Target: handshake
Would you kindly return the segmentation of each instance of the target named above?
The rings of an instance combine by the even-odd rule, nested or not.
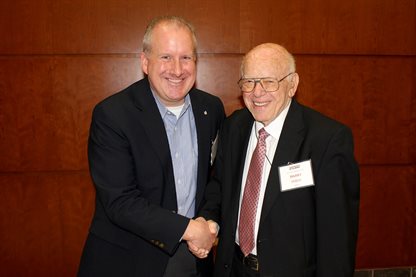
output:
[[[183,240],[186,240],[190,251],[192,253],[199,258],[206,258],[208,255],[215,241],[218,234],[219,228],[218,224],[211,220],[206,221],[203,217],[199,217],[195,219],[196,220],[191,219],[187,227],[183,236]]]

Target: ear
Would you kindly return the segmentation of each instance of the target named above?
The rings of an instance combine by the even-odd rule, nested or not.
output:
[[[142,51],[140,56],[141,62],[141,67],[143,72],[147,75],[148,75],[148,59],[145,53],[143,52]]]
[[[289,94],[289,97],[294,97],[294,96],[296,93],[299,82],[299,75],[295,72],[292,77],[289,86],[290,86],[288,94]]]

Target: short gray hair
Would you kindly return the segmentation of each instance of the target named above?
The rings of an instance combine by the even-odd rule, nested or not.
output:
[[[192,40],[193,42],[194,54],[196,54],[197,42],[195,30],[194,26],[189,22],[183,18],[178,16],[162,16],[160,17],[154,18],[148,25],[145,31],[142,44],[142,51],[145,53],[149,53],[151,50],[151,46],[152,34],[155,27],[160,24],[170,24],[179,27],[188,29],[191,34]]]

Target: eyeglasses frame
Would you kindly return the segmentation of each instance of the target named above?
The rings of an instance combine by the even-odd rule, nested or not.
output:
[[[241,90],[242,88],[240,84],[241,81],[246,80],[250,80],[254,81],[254,86],[252,90],[250,91],[242,91],[244,93],[248,93],[246,94],[252,93],[259,82],[262,88],[265,92],[272,92],[277,91],[280,87],[280,82],[287,78],[289,76],[297,72],[292,72],[279,79],[272,77],[254,78],[240,78],[240,80],[236,83],[239,85],[240,89]],[[264,79],[272,79],[276,80],[278,85],[276,90],[267,90],[263,87],[262,80],[266,80]]]

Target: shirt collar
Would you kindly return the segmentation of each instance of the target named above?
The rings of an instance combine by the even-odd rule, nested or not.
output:
[[[264,127],[268,134],[273,137],[277,139],[280,137],[280,134],[282,130],[284,122],[291,104],[291,99],[289,103],[281,112],[269,125],[265,127],[263,123],[256,121],[255,120],[255,125],[256,135],[260,129]]]
[[[151,90],[152,94],[155,100],[160,113],[162,118],[164,118],[168,112],[169,111],[165,105],[161,102],[159,98],[153,90],[152,88]],[[188,109],[191,104],[189,93],[185,96],[184,102],[184,106],[183,108],[180,116],[184,114]]]

